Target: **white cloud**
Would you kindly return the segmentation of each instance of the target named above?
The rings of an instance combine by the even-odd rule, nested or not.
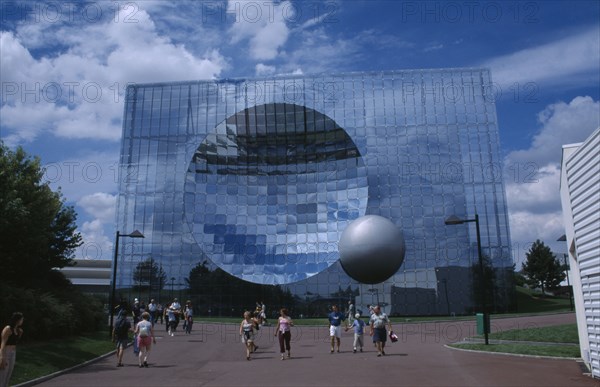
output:
[[[552,164],[539,168],[534,164],[529,164],[525,167],[521,166],[509,166],[510,170],[513,174],[509,175],[508,179],[511,180],[506,186],[508,201],[508,208],[513,212],[526,212],[532,214],[543,214],[550,210],[555,210],[560,207],[560,199],[558,195],[558,186],[560,178],[560,169],[558,164]],[[520,175],[516,174],[518,170]]]
[[[491,68],[494,80],[500,87],[505,88],[516,83],[523,84],[528,82],[572,85],[575,77],[584,74],[590,73],[597,78],[600,65],[600,32],[597,26],[574,35],[543,45],[518,51],[514,53],[502,56],[485,61],[482,65]]]
[[[229,31],[231,35],[231,42],[235,44],[247,40],[249,47],[249,54],[253,59],[262,60],[271,60],[275,58],[279,55],[280,50],[287,42],[290,31],[286,23],[286,18],[293,17],[293,7],[290,7],[290,2],[286,1],[279,3],[269,1],[263,2],[235,1],[231,0],[228,3],[228,12],[236,15],[237,19]],[[288,12],[285,18],[286,13],[284,9]]]
[[[289,48],[282,56],[285,60],[285,64],[280,66],[288,74],[300,68],[306,73],[336,72],[356,70],[355,64],[365,61],[372,62],[375,55],[385,55],[394,50],[405,50],[414,47],[414,44],[374,29],[358,31],[352,37],[348,38],[341,36],[333,36],[326,27],[321,26],[310,30],[299,29],[294,31],[298,36],[297,40],[303,42],[299,45]]]
[[[274,74],[276,70],[276,67],[263,64],[264,63],[258,63],[255,67],[255,72],[256,76],[266,76]]]
[[[76,257],[86,259],[110,259],[113,246],[113,242],[104,233],[104,226],[102,222],[97,219],[90,222],[84,222],[79,231],[82,235],[83,245],[78,248],[76,252]]]
[[[211,79],[217,77],[228,64],[217,49],[207,50],[202,57],[196,57],[181,44],[173,44],[168,37],[160,35],[148,13],[139,9],[135,15],[135,23],[116,22],[112,19],[97,23],[81,24],[73,23],[49,27],[47,23],[20,24],[15,35],[11,32],[0,32],[0,41],[2,48],[0,66],[2,81],[2,114],[1,127],[3,134],[12,144],[32,141],[44,131],[48,131],[59,137],[116,141],[121,135],[122,102],[125,87],[128,83],[174,81],[194,79]],[[48,39],[56,39],[57,35],[61,37],[61,43],[67,47],[56,54],[35,58],[29,50],[48,43]],[[130,14],[124,8],[119,20],[123,21]],[[54,32],[52,36],[43,33],[50,29]]]
[[[557,243],[556,240],[560,235],[564,234],[564,226],[562,222],[562,210],[552,212],[548,212],[544,214],[535,214],[525,211],[510,212],[509,217],[512,239],[512,249],[517,270],[520,270],[522,261],[525,261],[525,255],[532,243],[539,239],[551,248],[555,253],[565,251],[564,247],[561,248],[561,243]]]
[[[507,163],[513,164],[533,162],[542,167],[550,163],[560,163],[561,148],[563,144],[575,143],[585,140],[594,130],[600,126],[600,101],[594,101],[590,96],[579,96],[567,103],[562,101],[547,106],[543,111],[538,114],[538,118],[541,128],[535,136],[529,149],[513,151],[507,157]]]
[[[112,230],[115,219],[116,196],[102,192],[97,192],[92,194],[83,196],[77,203],[78,209],[82,209],[85,213],[91,215],[94,219],[83,223],[79,230],[82,236],[83,244],[77,251],[78,258],[97,259],[110,259],[113,243],[111,239],[104,232],[108,229]]]
[[[423,52],[437,51],[442,49],[444,48],[444,44],[438,44],[434,43],[430,45],[423,49]]]
[[[556,242],[557,238],[564,233],[563,218],[559,194],[561,150],[563,144],[582,142],[600,125],[600,102],[588,97],[576,97],[568,103],[558,102],[547,106],[537,117],[541,126],[528,149],[514,151],[508,154],[505,160],[505,180],[510,226],[513,244],[513,250],[518,269],[532,241],[538,239],[542,240],[556,252],[565,251],[564,246]]]
[[[99,222],[105,223],[114,222],[115,216],[116,196],[102,192],[98,192],[93,194],[82,197],[77,203],[77,205],[85,210],[89,214],[95,217]]]

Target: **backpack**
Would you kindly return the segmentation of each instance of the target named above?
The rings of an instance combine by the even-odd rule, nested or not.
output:
[[[116,334],[123,334],[127,332],[128,331],[127,322],[125,318],[122,318],[118,319],[115,325],[115,330]]]
[[[145,325],[140,326],[140,330],[139,335],[141,337],[147,337],[149,334],[149,330],[148,326],[144,324]]]

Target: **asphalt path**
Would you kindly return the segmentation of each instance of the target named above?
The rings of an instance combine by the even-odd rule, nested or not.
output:
[[[131,346],[126,350],[124,367],[116,367],[116,356],[111,356],[43,382],[38,386],[146,386],[328,386],[561,386],[600,386],[600,381],[583,374],[580,365],[574,360],[537,358],[459,351],[444,346],[475,334],[475,321],[411,323],[398,318],[392,319],[399,342],[387,344],[386,356],[378,357],[369,336],[365,335],[364,353],[352,353],[353,334],[349,331],[343,334],[341,352],[331,354],[326,320],[321,327],[296,326],[292,328],[292,358],[280,361],[279,348],[272,326],[260,328],[257,340],[259,348],[250,361],[246,360],[244,347],[239,338],[239,324],[195,324],[191,336],[178,331],[175,337],[166,336],[164,325],[156,324],[157,342],[150,354],[148,368],[139,368]],[[575,314],[559,314],[546,316],[492,319],[492,331],[575,323]]]

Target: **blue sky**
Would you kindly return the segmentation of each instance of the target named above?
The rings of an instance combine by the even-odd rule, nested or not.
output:
[[[31,154],[39,155],[47,168],[45,177],[54,188],[61,187],[68,204],[74,205],[79,215],[78,223],[85,242],[77,256],[89,258],[110,258],[114,234],[114,217],[117,189],[116,168],[119,154],[124,91],[126,84],[216,78],[246,78],[296,73],[303,74],[426,68],[489,67],[494,81],[514,256],[519,265],[533,240],[540,238],[560,254],[566,250],[564,244],[554,241],[564,233],[558,188],[561,145],[583,141],[600,123],[600,2],[596,1],[301,1],[259,1],[216,1],[64,2],[2,1],[0,36],[0,138],[11,147],[21,145]]]

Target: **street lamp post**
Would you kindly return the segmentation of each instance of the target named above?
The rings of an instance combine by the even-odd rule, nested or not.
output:
[[[470,222],[475,222],[478,253],[478,257],[481,281],[481,305],[483,316],[483,325],[485,344],[488,345],[489,343],[488,335],[489,327],[488,325],[489,321],[487,317],[486,298],[487,289],[481,247],[481,242],[479,220],[478,214],[475,214],[474,219],[461,219],[454,215],[448,217],[445,221],[445,225],[457,225]]]
[[[110,324],[109,335],[112,335],[113,326],[114,318],[114,300],[116,289],[116,276],[117,272],[118,252],[119,240],[121,237],[138,238],[144,238],[144,235],[140,231],[136,230],[129,234],[122,234],[118,231],[116,231],[115,242],[115,246],[113,264],[113,271],[111,289],[111,293],[109,303]]]

